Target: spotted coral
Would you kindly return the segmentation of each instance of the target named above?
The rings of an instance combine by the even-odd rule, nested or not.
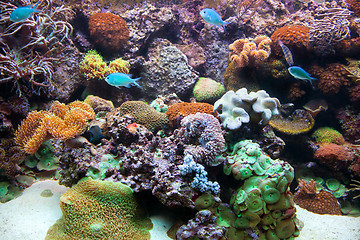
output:
[[[84,178],[69,190],[62,195],[60,199],[60,206],[64,216],[60,219],[48,230],[46,239],[56,240],[57,239],[67,240],[74,239],[129,239],[150,239],[150,235],[148,231],[153,227],[150,219],[146,217],[145,211],[141,208],[131,190],[127,185],[120,183],[109,182]]]
[[[126,101],[118,108],[119,114],[122,116],[126,115],[126,114],[131,116],[134,120],[136,123],[144,125],[145,127],[151,131],[154,131],[162,129],[168,124],[169,120],[166,114],[157,111],[144,102],[140,101]]]
[[[96,13],[91,16],[89,22],[89,29],[90,35],[94,42],[103,50],[107,52],[116,52],[122,49],[127,43],[129,39],[129,30],[127,25],[124,19],[117,15],[108,12],[104,13]]]
[[[324,190],[320,190],[320,192],[317,192],[316,187],[316,183],[313,179],[308,182],[305,180],[299,180],[299,185],[297,191],[294,195],[294,200],[299,206],[308,210],[315,213],[321,214],[342,215],[340,205],[337,200],[335,196],[331,193]]]
[[[285,26],[278,29],[271,35],[272,47],[273,51],[275,55],[279,55],[282,54],[281,48],[280,47],[277,42],[281,40],[285,45],[294,50],[301,50],[303,51],[308,49],[309,45],[309,35],[310,31],[308,27],[300,25],[288,25],[290,26]]]
[[[170,106],[166,112],[167,117],[168,116],[170,124],[174,126],[178,122],[183,118],[191,114],[200,113],[214,114],[213,107],[213,105],[206,103],[191,103],[183,102],[181,103],[176,103]]]
[[[333,143],[338,145],[342,145],[346,142],[345,141],[341,133],[334,129],[329,127],[320,127],[322,128],[318,128],[312,135],[312,138],[314,138],[315,142],[319,144],[326,143]]]
[[[195,85],[193,90],[193,94],[196,100],[202,102],[213,102],[220,98],[225,92],[225,89],[223,85],[209,78],[200,77],[198,81]]]
[[[15,141],[24,151],[30,154],[34,154],[43,142],[49,139],[54,138],[61,140],[67,140],[83,133],[86,129],[87,121],[94,118],[95,114],[92,108],[88,104],[78,101],[73,102],[67,105],[61,103],[56,100],[51,106],[50,111],[36,111],[30,112],[26,119],[22,121],[15,134]]]
[[[232,51],[229,56],[229,61],[235,63],[236,67],[241,68],[247,66],[255,66],[261,63],[269,57],[271,52],[270,43],[271,45],[271,39],[266,36],[258,36],[254,39],[239,39],[229,45],[229,49]]]

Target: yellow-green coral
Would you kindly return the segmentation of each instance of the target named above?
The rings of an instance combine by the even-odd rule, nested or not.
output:
[[[91,50],[86,53],[86,54],[80,64],[80,69],[81,71],[88,80],[91,79],[100,78],[105,78],[108,69],[107,65],[103,60],[102,56],[95,51],[97,50]]]
[[[153,227],[150,219],[146,217],[145,211],[139,206],[131,189],[125,184],[91,179],[92,178],[84,178],[64,194],[60,199],[60,206],[64,216],[56,222],[48,231],[46,238],[48,240],[62,240],[85,239],[89,240],[102,239],[132,240],[145,239],[150,239],[150,235],[148,231]]]
[[[86,54],[80,64],[80,70],[88,80],[93,79],[103,79],[109,74],[117,72],[124,73],[129,73],[130,65],[131,64],[127,61],[120,58],[116,59],[110,62],[109,66],[105,63],[102,56],[94,50],[89,50]]]
[[[318,129],[312,134],[312,136],[317,144],[325,143],[332,143],[336,144],[341,145],[345,143],[345,141],[341,133],[334,129],[329,127],[322,127]]]

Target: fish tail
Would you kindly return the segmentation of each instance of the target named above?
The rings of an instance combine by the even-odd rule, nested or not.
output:
[[[31,8],[34,10],[35,10],[37,6],[38,6],[41,1],[42,0],[40,0]]]
[[[226,31],[225,25],[229,24],[231,23],[223,21],[222,24],[224,31],[225,33]]]
[[[132,80],[134,80],[133,83],[140,88],[142,88],[136,81],[142,78],[140,77],[138,78]]]

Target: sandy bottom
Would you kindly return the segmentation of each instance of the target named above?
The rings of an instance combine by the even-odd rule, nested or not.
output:
[[[38,182],[34,184],[29,188],[24,191],[23,195],[16,199],[4,204],[0,204],[0,240],[12,240],[16,239],[27,240],[44,240],[48,229],[52,225],[62,216],[59,204],[60,195],[65,192],[67,188],[63,186],[59,186],[56,181],[47,180]],[[297,207],[297,216],[305,225],[300,234],[297,240],[360,240],[360,218],[343,216],[318,215]],[[154,226],[151,231],[152,239],[157,240],[162,240],[171,239],[166,236],[166,231],[170,228],[173,223],[171,218],[162,214],[151,216]],[[40,194],[44,189],[50,189],[54,195],[50,197],[41,197]]]

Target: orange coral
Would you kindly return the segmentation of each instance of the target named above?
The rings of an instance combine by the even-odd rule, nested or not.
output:
[[[296,82],[296,83],[291,84],[289,89],[288,92],[288,98],[293,101],[294,101],[299,98],[300,98],[306,94],[306,92],[302,89],[300,87],[300,82]]]
[[[328,95],[332,95],[337,94],[342,86],[349,86],[350,84],[349,78],[348,76],[349,74],[344,65],[343,65],[339,63],[332,63],[334,64],[329,64],[324,68],[321,67],[317,65],[313,65],[310,69],[309,72],[315,77],[319,79],[317,86],[321,91],[323,94]]]
[[[95,114],[92,108],[88,104],[78,101],[72,102],[68,106],[57,101],[51,105],[50,111],[36,111],[30,112],[26,119],[24,119],[16,132],[15,137],[16,144],[23,148],[24,151],[30,154],[34,154],[42,143],[48,139],[55,138],[62,140],[67,140],[83,133],[86,128],[87,120],[94,119]]]
[[[305,180],[299,180],[299,184],[297,192],[294,195],[294,200],[296,204],[305,209],[312,212],[320,214],[342,215],[340,205],[337,200],[335,196],[331,193],[324,190],[320,190],[317,194],[316,187],[316,183],[313,179],[308,182]]]
[[[262,62],[268,58],[271,52],[270,46],[271,42],[270,38],[266,36],[258,36],[253,40],[247,39],[239,39],[229,45],[230,50],[232,50],[229,57],[230,61],[235,63],[238,68],[244,67],[250,65],[256,65]]]
[[[353,11],[356,16],[360,16],[360,0],[346,0],[347,5],[348,3],[349,10]]]
[[[166,114],[168,117],[171,125],[175,125],[174,124],[180,117],[183,118],[191,114],[194,114],[198,112],[203,113],[211,114],[214,115],[213,106],[213,105],[206,103],[190,103],[184,102],[182,103],[177,103],[170,106],[167,111]]]
[[[349,162],[347,161],[351,158],[351,154],[346,148],[346,147],[332,143],[324,143],[326,144],[321,144],[319,149],[315,152],[314,157],[314,158],[318,159],[320,163],[328,166],[333,169],[337,171],[342,169],[346,169]]]
[[[300,51],[307,50],[309,46],[309,35],[310,31],[308,27],[300,25],[288,25],[290,26],[285,26],[278,29],[272,34],[271,38],[272,42],[272,46],[271,46],[274,54],[278,56],[282,56],[282,52],[281,48],[278,43],[278,40],[280,40],[287,46],[293,50],[299,49]]]
[[[90,35],[96,44],[105,50],[112,51],[116,52],[123,48],[124,45],[128,43],[129,37],[129,30],[126,23],[124,19],[114,14],[106,12],[108,13],[96,13],[90,17],[89,23],[89,27]]]

